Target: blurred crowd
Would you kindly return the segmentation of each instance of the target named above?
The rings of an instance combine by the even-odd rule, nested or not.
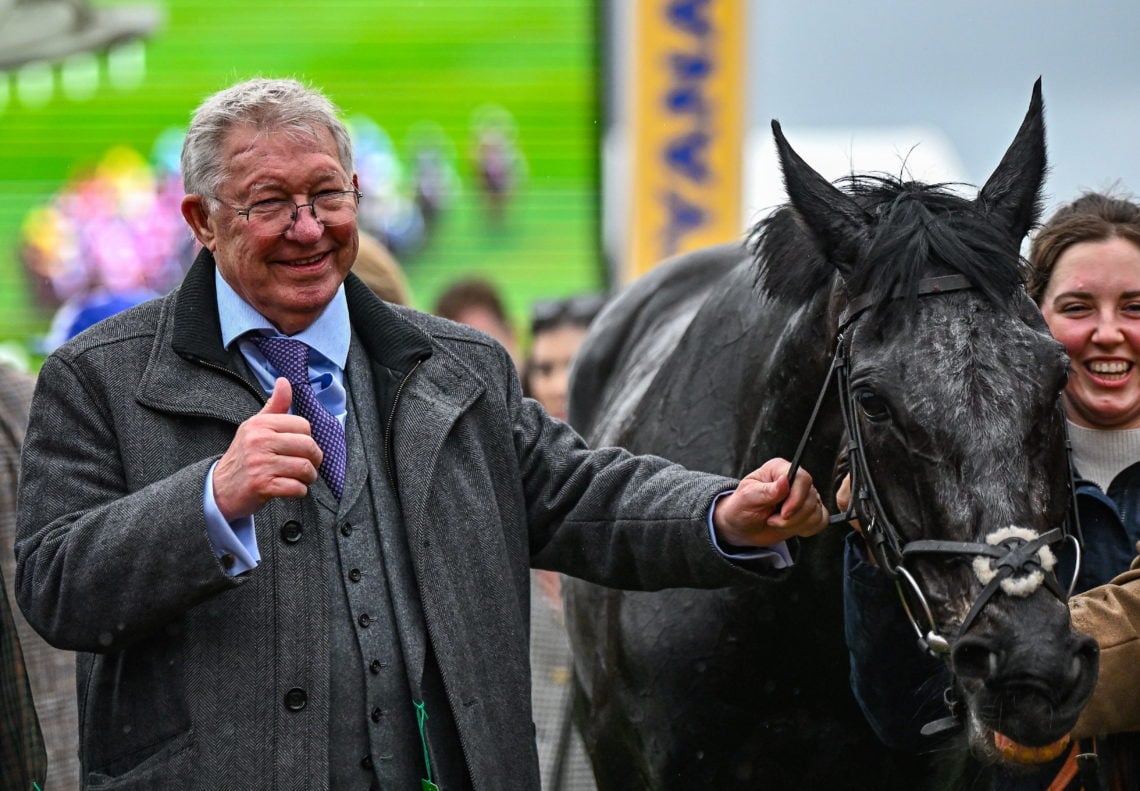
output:
[[[165,293],[178,284],[194,256],[194,243],[179,210],[183,193],[178,161],[184,130],[169,129],[160,135],[147,156],[124,144],[107,150],[98,162],[69,179],[46,204],[29,209],[22,224],[19,253],[38,305],[52,315],[51,327],[35,350],[44,354],[92,324],[130,306]],[[406,157],[402,157],[388,132],[373,120],[360,114],[348,120],[362,192],[358,222],[372,258],[382,255],[409,264],[430,240],[462,189],[459,155],[444,129],[427,120],[414,126],[407,135]],[[468,169],[485,209],[485,223],[496,230],[503,225],[507,205],[525,174],[525,162],[517,146],[513,119],[505,108],[486,106],[472,113]],[[399,274],[398,280],[406,290],[406,280]]]

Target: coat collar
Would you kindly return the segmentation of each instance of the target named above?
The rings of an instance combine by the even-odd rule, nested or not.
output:
[[[222,345],[214,276],[216,264],[211,252],[203,249],[191,267],[175,297],[172,345],[176,353],[187,359],[199,359],[236,370],[235,359],[241,354],[235,349],[225,349]],[[428,337],[399,317],[392,308],[374,295],[368,287],[350,272],[345,281],[345,291],[352,326],[370,358],[394,372],[407,373],[420,361],[430,356],[433,351]]]
[[[247,419],[265,402],[265,395],[250,373],[238,348],[223,348],[215,284],[215,260],[208,251],[201,252],[190,268],[178,290],[164,298],[151,356],[137,388],[138,401],[157,410],[192,415],[208,415],[237,425]],[[374,380],[385,383],[402,381],[417,363],[433,356],[433,343],[428,334],[377,297],[351,273],[344,284],[355,341],[361,344],[373,362]],[[436,354],[442,365],[421,366],[439,374],[445,384],[423,382],[429,387],[447,390],[446,384],[458,376],[447,361],[448,354]],[[416,375],[414,384],[436,377]]]

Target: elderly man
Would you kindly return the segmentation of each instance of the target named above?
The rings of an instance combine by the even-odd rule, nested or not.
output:
[[[54,644],[78,651],[84,785],[123,788],[537,789],[527,652],[529,565],[553,569],[617,587],[718,586],[779,572],[791,562],[783,539],[822,530],[827,515],[806,473],[788,482],[786,461],[772,460],[739,483],[611,448],[590,450],[573,431],[522,396],[513,365],[502,347],[470,328],[379,301],[349,270],[357,252],[357,184],[348,135],[329,100],[294,81],[257,79],[224,90],[198,107],[183,145],[184,215],[203,249],[177,292],[99,324],[59,349],[41,369],[26,443],[17,546],[19,602],[30,622]]]

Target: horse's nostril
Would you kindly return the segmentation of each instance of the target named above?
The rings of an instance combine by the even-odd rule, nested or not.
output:
[[[994,677],[998,669],[998,656],[987,641],[973,637],[968,637],[958,640],[952,652],[952,663],[954,671],[959,677],[965,677],[983,680]]]

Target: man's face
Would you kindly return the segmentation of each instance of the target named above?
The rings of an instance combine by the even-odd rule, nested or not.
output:
[[[296,221],[283,233],[272,237],[255,236],[245,218],[224,205],[208,212],[203,196],[189,195],[183,200],[183,213],[199,241],[214,254],[220,274],[234,290],[285,334],[296,334],[310,325],[332,299],[356,258],[358,246],[357,221],[325,228],[308,207],[298,211]],[[228,175],[216,196],[229,206],[244,209],[263,200],[286,199],[305,205],[322,192],[353,189],[357,186],[356,176],[347,174],[341,166],[332,134],[323,127],[315,137],[280,131],[261,133],[249,125],[232,127],[224,139],[222,155]]]

